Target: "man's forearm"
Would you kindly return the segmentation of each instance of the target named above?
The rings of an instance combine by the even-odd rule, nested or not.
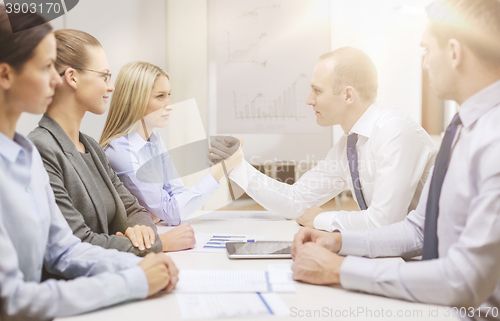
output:
[[[419,226],[418,216],[413,210],[407,218],[401,222],[378,228],[366,231],[346,230],[339,230],[342,235],[342,247],[339,252],[340,255],[351,255],[373,257],[383,257],[398,256],[410,258],[420,255],[423,242],[423,236],[422,231]]]

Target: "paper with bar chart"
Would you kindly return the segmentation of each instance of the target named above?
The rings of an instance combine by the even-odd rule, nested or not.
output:
[[[314,67],[320,55],[330,50],[329,0],[272,0],[257,0],[244,2],[227,0],[210,0],[209,5],[209,95],[210,112],[215,112],[217,133],[323,133],[322,129],[316,122],[316,117],[312,108],[305,103],[310,90],[310,83]]]
[[[196,243],[194,248],[186,251],[197,252],[215,252],[226,253],[226,249],[225,242],[251,242],[258,241],[264,239],[264,235],[244,235],[238,234],[216,233],[195,233],[195,237]]]

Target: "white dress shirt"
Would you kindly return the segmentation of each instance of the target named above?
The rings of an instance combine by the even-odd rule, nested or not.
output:
[[[221,186],[209,172],[191,188],[186,187],[176,170],[175,166],[161,137],[158,133],[152,132],[149,141],[146,141],[135,131],[113,140],[106,146],[105,151],[111,166],[123,183],[147,210],[170,225],[178,225],[190,215],[201,207],[216,191]]]
[[[491,307],[500,308],[500,95],[500,80],[472,96],[462,104],[459,113],[463,125],[458,129],[448,169],[443,183],[439,204],[439,213],[437,229],[439,259],[404,263],[382,262],[348,255],[341,266],[340,277],[341,283],[344,288],[362,291],[414,301],[462,307],[482,307],[480,316],[477,310],[470,316],[474,319],[499,319],[492,317]],[[355,231],[341,230],[342,242],[341,255],[351,254],[370,257],[387,256],[413,257],[422,254],[425,215],[430,178],[424,189],[417,209],[409,214],[406,220],[392,225],[369,231]],[[485,317],[489,306],[491,315]]]
[[[368,208],[363,211],[339,211],[325,212],[317,216],[314,221],[314,228],[331,231],[338,229],[348,229],[365,230],[391,224],[405,219],[409,211],[416,207],[422,189],[428,177],[436,156],[436,148],[429,135],[414,121],[400,110],[383,108],[375,103],[369,107],[352,128],[349,134],[358,133],[357,151],[358,155],[358,168],[362,191]],[[268,210],[290,218],[295,218],[303,214],[306,209],[314,205],[320,206],[347,188],[355,195],[347,158],[346,145],[348,135],[344,134],[329,152],[325,160],[320,161],[316,167],[305,173],[295,184],[290,185],[276,181],[259,172],[246,162],[237,166],[231,173],[230,178],[245,190],[247,194]]]
[[[82,242],[73,233],[58,207],[39,153],[32,143],[17,133],[13,141],[0,132],[0,302],[0,317],[2,321],[12,320],[45,319],[78,314],[130,300],[147,297],[148,291],[148,282],[142,269],[137,265],[142,259],[132,254],[110,250]],[[76,278],[70,281],[60,281],[52,279],[40,283],[43,263],[49,272],[59,274],[67,278]],[[93,276],[84,278],[78,276]]]

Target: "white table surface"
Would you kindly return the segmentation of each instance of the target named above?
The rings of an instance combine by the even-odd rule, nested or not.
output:
[[[340,286],[317,286],[296,282],[296,293],[278,293],[290,310],[291,315],[286,317],[226,318],[222,320],[293,320],[298,319],[319,320],[323,319],[348,320],[458,320],[457,318],[445,316],[450,314],[449,308],[415,303],[345,290]],[[137,321],[142,320],[181,320],[176,300],[175,295],[163,292],[149,299],[122,304],[86,314],[56,320],[92,321],[103,320]],[[204,221],[198,218],[188,221],[196,232],[209,233],[263,234],[266,240],[276,240],[291,241],[300,227],[295,221]],[[266,270],[270,263],[278,264],[291,263],[291,259],[275,259],[235,260],[229,259],[225,253],[175,252],[165,254],[171,256],[179,269],[195,269]],[[314,309],[322,313],[326,312],[328,316],[323,316],[316,312],[316,317],[306,317],[307,313],[314,313]],[[158,226],[158,233],[167,231],[168,227]],[[393,317],[387,317],[390,312]],[[372,317],[368,314],[371,309]]]

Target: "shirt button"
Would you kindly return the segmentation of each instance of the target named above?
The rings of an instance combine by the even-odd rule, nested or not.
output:
[[[30,193],[28,192],[30,192],[30,188],[28,186],[26,189],[26,192]]]

